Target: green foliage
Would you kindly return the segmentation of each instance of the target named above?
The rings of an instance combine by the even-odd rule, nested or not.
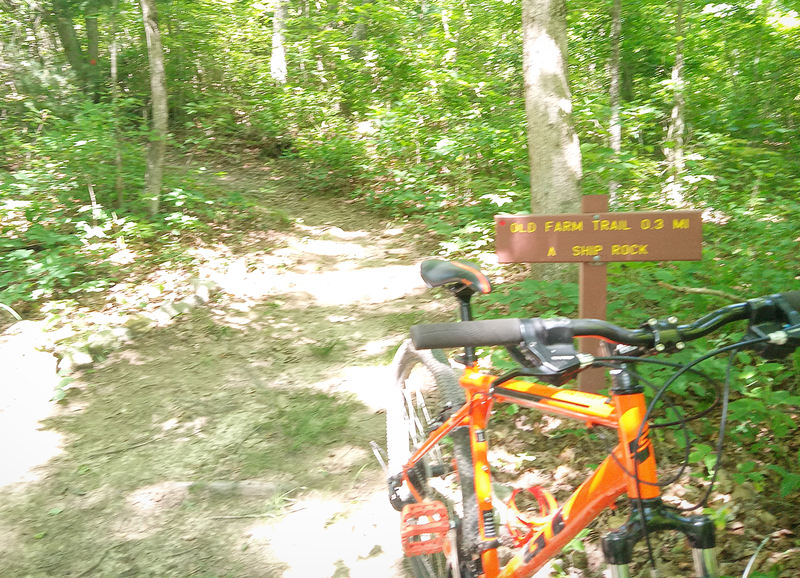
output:
[[[394,217],[415,219],[433,232],[443,256],[485,256],[494,250],[494,214],[530,212],[519,2],[434,3],[326,1],[290,5],[285,34],[289,81],[281,86],[270,77],[273,7],[264,2],[200,3],[176,0],[159,5],[170,105],[170,148],[193,159],[219,158],[238,165],[242,151],[267,163],[288,155],[298,168],[292,184],[310,194],[361,197],[372,207]],[[100,60],[90,70],[99,81],[91,90],[51,38],[58,33],[36,4],[22,2],[0,13],[0,302],[34,308],[49,299],[64,299],[102,291],[135,268],[191,260],[183,241],[244,223],[264,227],[288,226],[287,215],[259,212],[247,195],[213,193],[204,184],[204,176],[178,170],[170,157],[159,214],[149,219],[139,198],[144,179],[150,93],[147,53],[137,7],[123,3],[116,17],[116,38],[112,38],[110,5],[100,6]],[[649,317],[675,315],[684,322],[724,304],[713,296],[673,291],[666,286],[709,288],[748,297],[798,288],[797,252],[800,241],[800,110],[797,106],[800,36],[787,8],[777,3],[686,5],[684,92],[686,102],[685,169],[677,179],[685,206],[705,212],[703,261],[609,265],[609,319],[633,328]],[[620,183],[613,210],[667,209],[666,130],[673,109],[675,45],[673,14],[655,2],[625,4],[621,53],[622,153],[614,156],[609,144],[609,5],[581,0],[570,4],[568,23],[573,120],[581,143],[584,193],[606,193],[610,180]],[[797,432],[799,352],[787,363],[765,363],[741,353],[734,364],[731,437],[756,455]],[[526,279],[475,302],[479,316],[576,315],[578,289],[573,284]],[[785,484],[791,493],[799,465],[784,455],[763,480],[759,468],[735,472],[751,482]],[[694,408],[710,402],[705,383],[690,379],[674,383],[672,396]],[[733,333],[708,339],[675,358],[684,360],[739,336]],[[119,45],[118,91],[111,91],[109,44],[114,39]],[[724,376],[726,361],[710,359],[705,369],[718,380]],[[128,250],[136,259],[125,267],[114,262]],[[665,379],[666,370],[642,369],[653,380]],[[85,7],[69,3],[78,24]],[[84,52],[88,41],[80,24],[76,29]],[[123,202],[118,203],[117,177],[124,181]],[[706,461],[702,446],[693,457]],[[123,174],[114,163],[119,152]]]

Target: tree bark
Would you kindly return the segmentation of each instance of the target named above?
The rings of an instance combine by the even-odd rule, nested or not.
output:
[[[115,189],[117,196],[117,206],[121,208],[124,204],[124,192],[123,169],[121,149],[121,137],[119,129],[118,114],[119,87],[118,84],[118,67],[117,58],[118,50],[116,21],[118,9],[118,0],[113,0],[111,15],[110,14],[111,40],[109,47],[110,59],[111,91],[114,119],[114,125],[116,146],[115,163],[116,172]]]
[[[80,86],[85,92],[87,82],[84,58],[74,26],[71,14],[64,7],[56,7],[54,17],[59,40],[66,58],[77,77]]]
[[[270,64],[271,75],[274,81],[280,84],[285,84],[287,79],[287,68],[284,44],[284,32],[288,10],[287,0],[276,0],[273,22],[272,49]]]
[[[675,62],[673,67],[671,79],[673,88],[673,106],[664,149],[667,160],[669,174],[665,188],[667,202],[674,207],[680,207],[684,205],[683,187],[681,181],[685,166],[684,158],[685,105],[683,69],[684,65],[684,43],[683,0],[677,0],[677,5],[675,23],[676,47],[675,52]]]
[[[534,214],[579,212],[580,199],[581,157],[578,137],[573,128],[571,100],[567,72],[566,0],[522,0],[523,35],[523,60],[528,146],[531,181],[531,206]]]
[[[611,57],[609,67],[610,78],[609,99],[611,113],[609,130],[610,146],[617,160],[621,152],[620,90],[620,49],[621,27],[621,0],[612,0]],[[612,174],[609,184],[610,203],[613,207],[616,202],[616,195],[619,184],[616,175]]]
[[[92,92],[94,102],[99,102],[99,88],[98,59],[98,49],[99,41],[98,22],[96,10],[96,6],[90,3],[86,8],[87,14],[85,17],[85,21],[87,40],[87,59],[88,61],[87,74],[88,89]]]
[[[163,48],[156,13],[155,0],[140,0],[148,52],[151,85],[152,107],[152,126],[145,178],[145,202],[148,214],[153,217],[159,210],[160,196],[165,158],[168,123],[168,116],[166,82]]]

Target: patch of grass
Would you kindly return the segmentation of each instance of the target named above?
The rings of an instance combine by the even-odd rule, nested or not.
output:
[[[330,357],[333,352],[343,341],[337,337],[335,338],[327,339],[314,344],[309,344],[308,347],[313,356],[322,359]]]
[[[303,390],[295,392],[284,392],[277,395],[274,401],[275,412],[270,420],[259,424],[256,429],[258,441],[243,450],[242,474],[246,477],[256,475],[266,470],[286,471],[288,465],[303,470],[308,463],[307,457],[317,455],[348,437],[347,429],[352,416],[363,409],[360,404],[351,400],[346,400],[313,390]],[[274,391],[267,395],[275,396]],[[295,453],[302,452],[302,456]]]

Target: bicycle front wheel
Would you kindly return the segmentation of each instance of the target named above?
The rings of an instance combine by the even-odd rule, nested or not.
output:
[[[440,350],[416,350],[409,339],[399,349],[394,358],[394,370],[395,386],[391,401],[387,408],[387,444],[390,474],[397,475],[416,449],[422,445],[448,405],[455,411],[465,403],[465,396],[454,371]],[[460,571],[456,574],[451,567],[451,560],[441,553],[408,557],[410,567],[416,578],[450,578],[457,575],[463,578],[470,575],[462,565],[478,537],[477,508],[474,487],[474,474],[468,427],[459,427],[427,453],[410,474],[414,487],[424,498],[443,502],[447,507],[452,526],[456,528],[458,556]],[[405,483],[399,495],[407,504],[415,501]]]

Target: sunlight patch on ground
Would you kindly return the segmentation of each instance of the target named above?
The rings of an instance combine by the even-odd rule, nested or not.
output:
[[[399,514],[389,506],[387,492],[379,491],[366,496],[356,503],[345,504],[339,500],[309,499],[295,502],[294,511],[275,523],[256,523],[245,532],[248,542],[255,546],[267,542],[273,555],[285,562],[289,566],[282,578],[330,577],[344,565],[350,572],[345,575],[351,578],[403,578],[402,555],[398,536]]]
[[[113,534],[118,538],[126,540],[141,540],[152,536],[162,528],[164,522],[163,515],[167,510],[177,507],[187,498],[191,482],[178,482],[166,481],[149,486],[140,488],[127,495],[125,499],[125,508],[123,512],[112,520],[111,527]]]
[[[0,366],[3,376],[0,385],[0,439],[5,440],[0,446],[0,487],[19,481],[31,482],[40,478],[36,468],[62,452],[63,435],[42,429],[41,420],[51,416],[57,406],[50,400],[59,379],[56,374],[56,360],[51,354],[36,350],[44,341],[41,323],[26,321],[16,324],[0,337]]]
[[[391,265],[389,266],[349,271],[331,271],[317,274],[299,275],[294,279],[294,290],[309,293],[319,305],[328,306],[369,303],[376,304],[398,299],[424,291],[424,285],[420,278],[418,265]]]
[[[349,242],[311,239],[296,241],[290,241],[290,247],[308,253],[324,256],[340,256],[358,259],[365,258],[372,252],[360,244]]]
[[[340,393],[344,392],[353,394],[356,398],[374,411],[385,410],[391,396],[392,370],[391,366],[369,366],[365,367],[348,367],[343,369],[337,377],[326,380],[312,386],[328,393]]]
[[[316,305],[329,306],[338,306],[352,304],[378,304],[423,292],[425,287],[419,276],[419,268],[415,265],[390,265],[388,266],[353,270],[337,271],[333,270],[317,273],[308,273],[282,272],[271,269],[261,272],[246,273],[241,267],[215,279],[226,292],[240,298],[262,298],[272,295],[290,292],[307,294],[314,300]]]

